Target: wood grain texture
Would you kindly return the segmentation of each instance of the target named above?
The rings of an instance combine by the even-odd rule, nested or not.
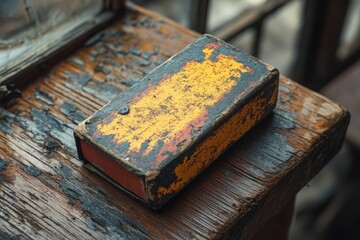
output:
[[[303,187],[340,148],[349,119],[349,113],[337,104],[285,78],[281,78],[280,95],[277,107],[273,113],[239,142],[159,212],[152,211],[135,201],[91,171],[87,170],[77,158],[73,134],[73,127],[172,55],[197,38],[196,34],[162,17],[129,4],[128,11],[121,20],[95,37],[92,44],[83,48],[26,87],[18,97],[1,107],[0,137],[0,238],[10,238],[18,236],[22,239],[113,239],[119,238],[136,239],[222,239],[227,237],[245,239],[252,237]]]

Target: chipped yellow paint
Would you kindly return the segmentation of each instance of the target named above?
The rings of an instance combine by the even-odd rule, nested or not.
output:
[[[263,97],[258,97],[252,100],[247,104],[238,112],[235,114],[212,135],[209,137],[202,143],[198,146],[191,156],[185,158],[184,161],[175,168],[175,172],[176,180],[168,187],[159,187],[158,192],[158,197],[179,191],[187,183],[201,172],[216,158],[222,153],[223,153],[230,144],[238,139],[243,135],[259,121],[262,116],[264,116],[265,106],[276,103],[277,93],[277,86],[273,86],[274,91],[270,100]]]
[[[207,111],[207,107],[213,106],[238,83],[233,77],[238,78],[249,69],[241,63],[237,62],[234,56],[228,56],[224,54],[219,54],[216,61],[212,61],[210,57],[216,46],[210,45],[204,47],[203,52],[205,56],[203,63],[192,60],[186,63],[184,67],[178,72],[172,75],[166,76],[154,86],[150,86],[148,90],[136,98],[133,102],[129,103],[130,111],[128,115],[121,115],[117,113],[113,113],[113,119],[107,123],[98,126],[98,130],[104,135],[113,135],[113,141],[118,144],[129,142],[129,151],[139,151],[144,142],[148,142],[147,150],[145,153],[152,150],[157,145],[158,140],[162,140],[165,144],[173,142],[179,143],[178,133],[190,127],[191,123],[195,120],[201,119],[200,122],[205,123]],[[185,140],[191,140],[189,135]]]

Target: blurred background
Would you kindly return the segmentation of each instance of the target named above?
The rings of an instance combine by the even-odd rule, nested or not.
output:
[[[318,91],[343,104],[351,111],[352,118],[345,143],[340,153],[306,186],[297,194],[296,211],[290,233],[290,240],[311,240],[360,239],[358,228],[360,224],[360,169],[359,165],[360,133],[360,0],[224,0],[218,1],[212,0],[131,0],[134,2],[168,17],[195,31],[213,34],[233,44],[241,50],[252,54],[278,68],[281,74],[288,76],[314,90]]]
[[[360,239],[360,233],[357,228],[360,223],[360,166],[359,162],[360,142],[360,0],[205,0],[131,0],[136,3],[170,18],[185,26],[201,33],[209,33],[230,42],[241,50],[254,55],[278,68],[281,74],[288,76],[306,86],[340,102],[350,110],[352,118],[344,146],[341,151],[297,196],[296,211],[290,234],[290,240]],[[53,33],[52,28],[72,18],[71,27],[90,19],[102,10],[103,0],[51,0],[1,0],[0,7],[0,70],[7,68],[6,64],[29,51],[39,39],[46,40],[46,36]]]

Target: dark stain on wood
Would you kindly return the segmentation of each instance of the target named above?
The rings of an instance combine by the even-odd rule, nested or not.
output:
[[[5,179],[3,175],[3,173],[6,169],[9,164],[8,162],[3,159],[0,158],[0,182],[6,181],[5,180]]]
[[[0,158],[0,172],[5,170],[8,165],[9,165],[8,162],[3,159]]]
[[[101,83],[95,83],[88,86],[83,87],[83,90],[106,101],[110,101],[121,93],[121,90],[118,89],[110,85],[105,84]]]
[[[153,56],[156,56],[158,54],[159,48],[160,47],[156,46],[155,45],[154,50],[151,51],[147,50],[142,52],[142,56],[146,59],[148,60],[149,59]]]
[[[135,27],[141,27],[145,28],[154,29],[158,26],[157,25],[156,21],[155,21],[148,16],[144,16],[128,15],[128,17],[124,20],[125,25],[129,25]]]
[[[14,177],[12,171],[11,171],[9,166],[9,162],[4,160],[4,159],[0,157],[0,187],[1,189],[1,184],[10,183],[11,183]],[[11,194],[9,196],[11,199],[13,195]],[[16,193],[13,191],[11,191],[11,193]],[[15,203],[16,201],[16,199],[12,199],[14,200]]]
[[[41,173],[39,169],[34,166],[30,165],[26,167],[25,166],[24,170],[26,173],[32,176],[35,176],[36,177],[40,175]]]
[[[0,114],[0,131],[2,131],[8,134],[10,134],[12,133],[11,126],[12,122],[13,122],[15,117],[14,115],[9,113],[5,111],[1,111]]]
[[[28,194],[32,200],[37,201],[39,201],[39,199],[36,195],[31,192],[28,192]]]
[[[140,66],[149,66],[151,63],[149,60],[141,58],[134,56],[133,57],[132,55],[131,60],[136,63]]]
[[[54,104],[54,102],[53,95],[46,92],[38,88],[36,88],[35,94],[36,98],[40,100],[49,105],[53,106]]]
[[[50,113],[41,110],[34,107],[32,107],[30,113],[31,119],[39,132],[43,133],[43,137],[47,136],[47,132],[48,133],[55,130],[59,131],[63,131],[63,124],[54,116]]]
[[[85,67],[86,65],[84,61],[79,57],[74,57],[70,60],[76,64],[80,67]]]
[[[104,66],[104,64],[100,62],[101,63],[99,63],[94,67],[94,71],[95,73],[100,72],[106,75],[108,75],[110,72],[110,70]]]
[[[290,118],[291,119],[295,119],[295,113],[291,112],[285,112],[284,110],[278,109],[274,109],[274,113],[272,116],[275,127],[281,129],[290,130],[295,128],[295,123],[291,121],[289,121],[283,118],[282,116],[286,116]]]
[[[74,81],[70,83],[76,82],[75,83],[78,85],[82,87],[87,85],[88,82],[92,79],[90,75],[88,73],[84,72],[82,72],[78,75],[69,72],[65,72],[66,75],[68,76],[69,80]]]
[[[20,234],[16,235],[12,235],[7,233],[8,232],[0,231],[0,236],[2,240],[21,240],[23,239],[21,235]]]
[[[60,147],[61,147],[61,144],[57,141],[56,141],[50,137],[49,137],[45,140],[43,150],[46,152],[44,153],[51,154]]]
[[[143,53],[135,46],[131,46],[129,50],[129,52],[135,55],[139,56]]]
[[[77,124],[84,120],[86,117],[84,113],[78,110],[76,106],[75,105],[71,103],[65,102],[60,108],[60,112],[61,112],[65,115],[66,115],[68,119],[70,119],[73,123]]]
[[[58,174],[63,178],[60,183],[63,191],[73,199],[79,201],[84,212],[88,213],[92,221],[91,227],[93,227],[95,222],[104,229],[109,236],[117,236],[122,238],[141,239],[144,234],[146,233],[147,229],[134,224],[128,217],[118,210],[110,206],[106,198],[99,189],[97,189],[82,179],[74,175],[71,169],[63,163],[58,170]]]

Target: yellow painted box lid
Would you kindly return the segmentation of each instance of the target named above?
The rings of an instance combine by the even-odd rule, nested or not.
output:
[[[91,163],[105,176],[132,195],[154,209],[158,209],[174,196],[242,136],[272,111],[276,104],[278,88],[278,70],[210,35],[204,35],[154,70],[128,90],[124,92],[76,127],[75,136],[80,159]]]

